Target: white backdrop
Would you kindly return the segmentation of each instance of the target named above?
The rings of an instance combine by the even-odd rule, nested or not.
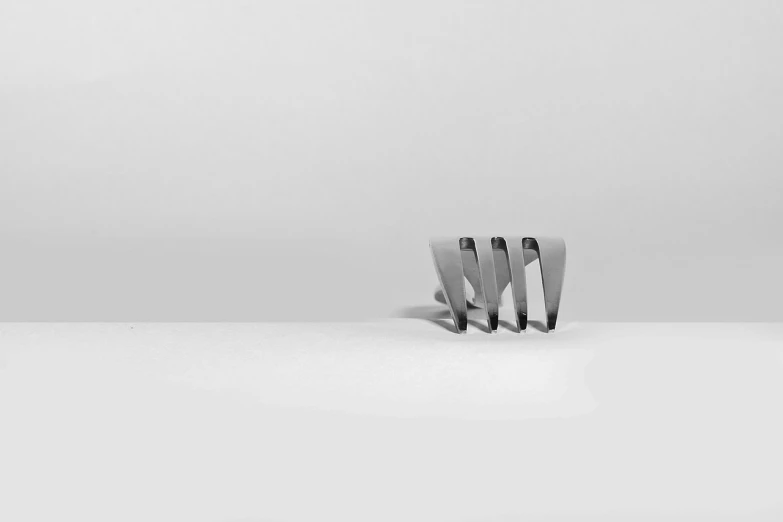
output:
[[[562,320],[783,320],[783,255],[781,191],[783,184],[783,5],[774,1],[722,2],[557,2],[369,1],[293,2],[93,1],[50,2],[2,0],[0,12],[0,320],[340,320],[386,316],[429,301],[436,281],[426,240],[433,235],[551,234],[565,236],[570,250]]]

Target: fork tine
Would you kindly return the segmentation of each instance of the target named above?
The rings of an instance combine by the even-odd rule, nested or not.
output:
[[[530,241],[538,253],[541,272],[547,319],[547,326],[548,330],[554,330],[556,325],[564,280],[566,259],[566,249],[564,239],[552,237],[537,237],[535,238],[525,238],[525,242]]]
[[[527,304],[526,273],[525,266],[526,262],[523,244],[523,238],[518,236],[506,238],[497,238],[498,245],[505,253],[509,268],[511,287],[517,325],[520,333],[526,329],[527,323]]]
[[[498,328],[498,314],[499,302],[496,271],[495,272],[494,255],[491,239],[486,237],[474,239],[474,246],[481,279],[481,284],[488,324],[490,332],[496,332]]]
[[[430,246],[438,278],[448,307],[458,333],[466,333],[468,317],[464,281],[464,273],[459,240],[455,238],[437,238],[430,241]]]

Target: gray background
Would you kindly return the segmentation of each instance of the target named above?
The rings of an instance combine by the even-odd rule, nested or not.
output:
[[[553,234],[567,238],[569,261],[562,316],[566,320],[782,320],[783,258],[781,191],[783,187],[783,4],[774,1],[718,2],[459,2],[455,1],[371,2],[17,1],[1,0],[0,13],[0,320],[337,320],[386,316],[408,306],[430,303],[435,277],[426,240],[433,235]]]

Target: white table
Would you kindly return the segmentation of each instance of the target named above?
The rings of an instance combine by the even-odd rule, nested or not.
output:
[[[127,521],[371,521],[686,520],[783,520],[783,324],[565,324],[553,335],[532,329],[521,335],[505,330],[492,336],[472,328],[468,335],[458,336],[428,320],[400,319],[371,323],[203,324],[0,324],[0,521],[34,520]]]

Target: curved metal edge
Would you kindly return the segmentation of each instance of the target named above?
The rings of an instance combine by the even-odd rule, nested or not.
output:
[[[562,238],[554,237],[526,237],[523,241],[525,247],[533,248],[538,254],[541,273],[547,320],[547,327],[550,331],[555,329],[558,316],[564,281],[566,260],[566,249],[565,242]]]
[[[490,333],[497,333],[499,318],[499,304],[498,281],[495,266],[495,257],[493,249],[492,240],[487,237],[479,237],[477,238],[465,238],[468,248],[472,248],[475,254],[479,272],[481,291],[484,303],[484,308]]]
[[[556,327],[565,275],[566,253],[565,241],[561,238],[541,236],[533,237],[510,236],[506,238],[499,236],[491,238],[483,237],[435,238],[429,242],[440,285],[440,292],[436,294],[436,299],[447,304],[458,333],[467,333],[467,309],[469,304],[466,298],[465,277],[475,291],[474,306],[485,308],[490,333],[497,331],[500,296],[507,285],[511,283],[517,324],[519,332],[525,331],[527,324],[527,286],[525,266],[538,259],[541,273],[548,330],[553,331]]]
[[[508,267],[510,281],[515,312],[515,316],[518,329],[520,333],[526,330],[527,324],[527,295],[526,272],[525,268],[526,260],[522,237],[497,237],[493,239],[493,245],[504,253]]]
[[[467,302],[465,293],[463,265],[459,239],[454,238],[435,238],[430,240],[430,247],[436,272],[440,283],[443,294],[458,333],[466,333],[468,321],[467,310]]]

